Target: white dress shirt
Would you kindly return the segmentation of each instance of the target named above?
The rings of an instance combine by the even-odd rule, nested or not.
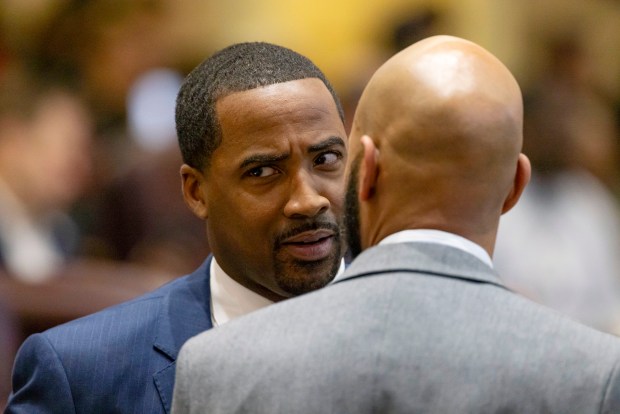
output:
[[[214,327],[221,325],[231,320],[274,303],[240,284],[233,279],[220,267],[215,258],[213,258],[210,265],[211,313],[211,318]],[[344,260],[342,260],[337,276],[344,271]]]
[[[501,218],[494,255],[495,266],[507,286],[531,299],[556,309],[598,329],[620,334],[620,237],[620,218],[617,200],[594,176],[583,171],[567,171],[543,178],[534,174],[516,206]]]
[[[410,230],[405,230],[389,235],[379,242],[380,245],[393,243],[414,242],[436,243],[453,247],[466,252],[476,257],[492,268],[493,264],[490,255],[479,245],[465,238],[455,234],[439,230],[423,229],[412,229]]]
[[[54,240],[52,227],[47,219],[53,217],[51,212],[48,216],[35,217],[28,213],[28,209],[1,178],[0,180],[0,226],[1,230],[0,235],[4,265],[13,277],[24,282],[33,283],[42,282],[51,278],[64,261],[63,254]],[[57,213],[59,218],[62,213]]]

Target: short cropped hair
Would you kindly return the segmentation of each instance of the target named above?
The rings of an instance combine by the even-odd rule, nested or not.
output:
[[[176,104],[176,126],[179,145],[184,163],[201,170],[209,166],[212,154],[221,142],[221,130],[216,112],[216,100],[232,93],[249,90],[264,86],[309,78],[318,78],[323,82],[333,97],[341,119],[344,121],[344,113],[338,96],[321,70],[309,59],[290,49],[265,42],[247,42],[232,45],[217,52],[193,69],[185,79],[178,94]]]

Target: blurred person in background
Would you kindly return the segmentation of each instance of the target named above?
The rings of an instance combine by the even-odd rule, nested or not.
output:
[[[79,243],[79,230],[69,214],[72,205],[83,195],[91,177],[92,169],[92,130],[91,117],[86,106],[72,90],[59,84],[48,84],[39,79],[20,73],[6,73],[0,85],[0,258],[3,269],[12,276],[25,282],[40,282],[50,277],[75,253]]]
[[[105,244],[110,258],[127,261],[174,274],[189,273],[202,262],[209,249],[200,221],[185,206],[182,197],[171,197],[176,193],[180,195],[178,173],[182,160],[177,144],[174,117],[175,100],[183,78],[178,72],[169,68],[154,68],[139,76],[130,89],[127,98],[127,113],[128,147],[132,148],[133,160],[130,166],[111,181],[101,194],[100,203],[101,212],[97,217],[97,237]]]
[[[123,0],[69,0],[60,5],[39,34],[37,43],[32,52],[31,61],[42,70],[77,79],[84,91],[93,112],[97,133],[94,187],[81,202],[76,217],[84,235],[81,250],[88,257],[134,264],[175,275],[191,272],[201,263],[209,249],[200,221],[186,208],[181,197],[170,197],[173,193],[180,194],[178,171],[182,161],[177,147],[174,126],[174,100],[183,77],[171,49],[171,41],[165,34],[165,18],[171,4],[164,0],[141,0],[128,2]]]
[[[547,50],[547,67],[525,98],[530,107],[531,137],[525,144],[526,148],[536,159],[537,169],[544,174],[548,169],[551,173],[562,169],[579,169],[587,171],[603,184],[614,192],[619,189],[620,167],[618,133],[612,100],[596,82],[587,53],[576,34],[567,34],[548,41]]]
[[[617,187],[617,133],[612,109],[589,83],[587,63],[575,40],[571,38],[552,43],[550,69],[525,100],[524,151],[531,159],[533,170],[531,183],[525,191],[518,206],[501,219],[494,262],[505,283],[510,287],[536,301],[554,308],[582,322],[604,331],[620,334],[620,217],[616,198],[613,192]]]

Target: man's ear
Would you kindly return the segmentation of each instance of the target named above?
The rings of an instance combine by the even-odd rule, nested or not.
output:
[[[531,165],[529,159],[525,154],[521,153],[519,156],[513,185],[512,189],[505,201],[502,210],[502,214],[508,212],[511,208],[515,206],[528,183],[529,183],[531,176]]]
[[[376,183],[378,175],[378,163],[379,151],[370,137],[366,135],[361,137],[361,143],[363,147],[363,155],[359,173],[359,196],[361,201],[365,201],[369,199],[374,195]]]
[[[182,191],[185,202],[193,213],[198,217],[204,220],[208,219],[208,206],[206,194],[204,193],[203,184],[205,180],[203,173],[196,169],[186,164],[183,164],[180,169],[180,173],[182,180]]]

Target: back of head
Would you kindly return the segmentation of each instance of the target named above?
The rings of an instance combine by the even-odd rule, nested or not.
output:
[[[500,215],[506,210],[508,197],[513,191],[522,142],[522,100],[519,86],[509,71],[498,59],[476,44],[451,36],[434,36],[416,43],[392,57],[373,75],[362,96],[355,116],[351,137],[351,151],[355,156],[357,141],[364,135],[369,136],[378,150],[378,167],[376,194],[367,204],[373,225],[368,224],[366,229],[376,241],[395,231],[416,228],[428,228],[449,231],[471,239],[486,247],[488,237],[492,236],[492,245]]]
[[[184,162],[194,168],[202,169],[208,166],[211,153],[217,148],[221,139],[215,105],[218,99],[234,92],[239,92],[269,85],[308,78],[318,78],[324,83],[333,96],[341,117],[343,113],[339,99],[329,82],[319,68],[307,58],[287,48],[263,42],[237,43],[219,51],[198,65],[186,78],[177,97],[176,117],[177,133]]]

